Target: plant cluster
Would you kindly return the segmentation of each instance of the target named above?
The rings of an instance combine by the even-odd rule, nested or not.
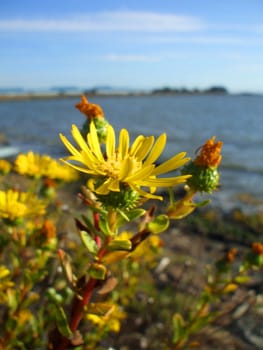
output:
[[[222,157],[221,153],[222,143],[213,137],[197,150],[195,159],[191,160],[182,152],[163,162],[158,162],[166,144],[166,134],[157,137],[140,135],[131,143],[129,133],[125,128],[120,131],[117,143],[115,130],[105,118],[101,106],[89,103],[84,96],[76,107],[87,117],[83,127],[72,126],[72,141],[61,133],[60,138],[69,152],[68,156],[59,161],[47,156],[31,152],[18,155],[12,164],[5,160],[0,161],[1,182],[0,201],[1,232],[0,239],[0,349],[38,349],[63,350],[72,348],[89,350],[107,348],[104,341],[110,333],[119,332],[137,293],[142,291],[156,296],[151,271],[156,267],[163,248],[160,234],[168,230],[172,221],[182,219],[207,202],[196,203],[194,199],[197,193],[211,193],[218,189],[220,179],[218,169]],[[248,282],[250,269],[260,269],[263,264],[263,244],[255,242],[239,264],[235,264],[237,251],[232,249],[207,269],[207,280],[201,293],[193,300],[190,312],[185,315],[173,309],[167,326],[171,337],[162,345],[164,349],[179,349],[198,345],[191,337],[220,317],[220,300],[238,289],[240,285]],[[58,199],[58,190],[68,191],[72,182],[80,187],[78,211],[72,213]],[[164,199],[159,188],[166,188],[170,203],[160,212],[156,203]],[[11,182],[11,173],[19,174],[20,184]],[[179,199],[175,199],[174,193],[179,186],[184,190]],[[74,218],[74,229],[64,224],[70,217]]]

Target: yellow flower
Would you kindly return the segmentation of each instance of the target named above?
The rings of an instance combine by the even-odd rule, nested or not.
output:
[[[121,324],[121,320],[125,318],[126,316],[125,312],[120,309],[116,304],[104,303],[99,303],[95,304],[91,304],[89,308],[94,309],[95,312],[91,312],[86,315],[87,319],[89,320],[98,327],[102,329],[106,329],[109,331],[117,333],[120,331]]]
[[[2,159],[0,159],[0,174],[4,174],[4,175],[9,173],[11,169],[12,165],[11,167],[11,163],[6,160]]]
[[[37,178],[46,177],[50,179],[62,181],[71,181],[76,180],[78,176],[76,171],[61,163],[47,155],[42,155],[34,153],[31,151],[26,154],[22,154],[18,155],[15,161],[15,169],[19,174],[31,176]]]
[[[74,124],[72,127],[72,135],[79,149],[73,146],[64,135],[59,134],[62,141],[72,155],[64,160],[74,168],[82,172],[92,175],[94,178],[89,183],[91,189],[96,193],[102,195],[106,195],[112,192],[120,192],[124,187],[128,187],[145,197],[162,199],[162,196],[155,196],[141,189],[141,187],[149,187],[152,194],[158,187],[171,187],[179,184],[185,182],[189,175],[170,177],[165,178],[163,177],[158,178],[157,176],[173,171],[187,162],[190,158],[185,158],[185,152],[180,153],[161,164],[157,166],[155,163],[161,154],[166,144],[166,134],[162,134],[155,142],[154,136],[145,137],[141,135],[137,137],[130,148],[129,133],[125,128],[121,130],[119,136],[119,145],[116,149],[115,132],[111,125],[108,126],[106,142],[105,155],[102,150],[99,141],[95,126],[92,122],[90,126],[90,131],[87,136],[87,143],[83,138],[78,128]]]
[[[23,192],[21,192],[10,190],[6,191],[0,191],[0,217],[8,221],[9,222],[14,223],[18,220],[26,217],[38,215],[43,215],[45,212],[45,207],[44,203],[37,198],[34,194]]]
[[[50,165],[49,167],[43,175],[50,179],[67,182],[74,181],[78,179],[78,174],[76,170],[71,168],[72,167],[66,166],[64,164],[53,159],[50,161]]]
[[[15,169],[19,174],[24,175],[33,176],[31,177],[39,178],[45,175],[48,170],[49,172],[50,168],[50,164],[52,159],[49,156],[36,154],[31,151],[26,154],[19,154],[16,159],[15,162]]]

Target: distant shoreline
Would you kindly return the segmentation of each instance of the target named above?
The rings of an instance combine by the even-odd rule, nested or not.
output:
[[[227,95],[236,96],[261,96],[261,94],[249,93],[242,93],[232,94],[220,92],[175,92],[171,91],[167,92],[158,91],[154,92],[106,92],[108,93],[99,92],[93,93],[85,91],[81,92],[67,93],[28,93],[12,94],[14,93],[6,94],[0,94],[0,102],[13,101],[36,100],[64,99],[77,98],[83,95],[94,98],[99,97],[143,97],[147,96],[151,97],[160,96],[205,96],[210,95],[229,96]]]

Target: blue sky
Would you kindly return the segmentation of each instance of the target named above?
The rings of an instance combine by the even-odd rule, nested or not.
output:
[[[165,86],[195,88],[205,88],[215,85],[224,85],[232,92],[249,91],[263,93],[263,0],[134,0],[130,1],[104,0],[91,1],[87,0],[12,0],[0,2],[0,87],[47,88],[54,86],[75,86],[83,88],[105,85],[148,89]]]

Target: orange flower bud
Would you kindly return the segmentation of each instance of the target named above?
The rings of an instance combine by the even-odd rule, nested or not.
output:
[[[255,243],[252,243],[252,249],[253,253],[257,254],[258,255],[263,255],[263,244],[257,242],[253,242]]]
[[[85,96],[82,96],[81,102],[77,104],[76,105],[75,107],[82,113],[88,117],[89,119],[98,118],[104,118],[104,113],[102,109],[99,105],[89,103]]]
[[[215,142],[215,136],[210,139],[202,146],[201,147],[201,151],[199,155],[198,154],[195,160],[194,159],[194,164],[197,165],[208,167],[216,167],[220,164],[222,157],[222,155],[220,154],[223,143],[222,141]]]
[[[225,257],[228,262],[231,263],[235,260],[237,253],[237,249],[235,248],[230,249],[226,254],[226,257]]]

